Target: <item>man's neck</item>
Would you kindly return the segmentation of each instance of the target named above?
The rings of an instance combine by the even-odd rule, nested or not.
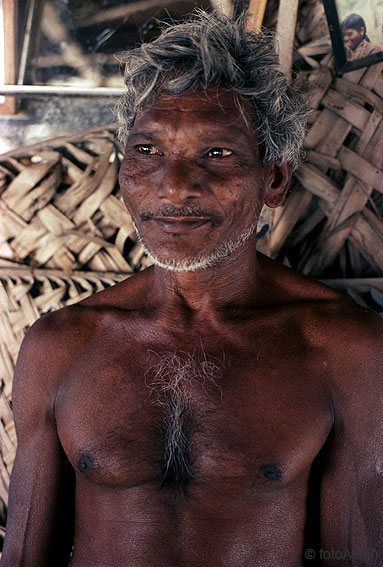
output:
[[[255,301],[260,292],[261,272],[255,246],[255,236],[228,259],[220,262],[213,267],[191,271],[171,271],[155,266],[152,273],[151,290],[152,297],[158,299],[165,308],[187,310],[197,315],[207,312],[221,311],[228,306],[244,306]]]

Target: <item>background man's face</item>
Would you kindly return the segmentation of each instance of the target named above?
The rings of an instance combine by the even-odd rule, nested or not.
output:
[[[345,45],[350,49],[354,50],[363,38],[364,37],[365,29],[363,26],[360,31],[353,28],[346,28],[343,32],[343,36]]]
[[[159,95],[154,106],[137,120],[132,130],[127,144],[125,157],[120,174],[120,184],[124,200],[141,238],[149,253],[165,265],[176,264],[182,266],[206,267],[202,264],[219,250],[229,247],[253,233],[264,200],[263,171],[256,135],[248,126],[231,93],[210,88],[179,97]]]

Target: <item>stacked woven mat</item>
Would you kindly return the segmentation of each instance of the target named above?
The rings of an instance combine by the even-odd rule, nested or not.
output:
[[[11,408],[12,373],[21,341],[27,329],[41,314],[75,302],[119,281],[150,264],[136,238],[131,220],[118,194],[118,169],[123,153],[112,128],[101,128],[22,149],[0,157],[0,220],[2,224],[0,246],[1,316],[1,341],[0,437],[1,445],[0,472],[0,525],[5,523],[9,478],[15,453],[16,441]],[[378,65],[338,78],[334,78],[330,54],[320,62],[314,57],[316,48],[322,55],[328,48],[328,43],[309,45],[304,56],[312,60],[312,68],[306,75],[312,112],[305,144],[306,160],[294,176],[291,193],[284,207],[276,212],[268,242],[269,254],[308,275],[322,278],[338,278],[336,284],[347,289],[357,300],[378,310],[382,310],[383,254],[383,65]]]
[[[332,278],[331,284],[347,290],[361,304],[365,303],[378,311],[383,309],[382,280],[383,269],[383,63],[378,64],[336,77],[333,71],[332,57],[329,53],[319,64],[314,61],[315,69],[306,74],[311,111],[308,131],[304,145],[306,152],[305,161],[295,174],[290,195],[283,208],[277,210],[269,243],[269,252],[271,256],[284,262],[306,275],[323,279]],[[313,43],[312,49],[325,47],[327,39]]]

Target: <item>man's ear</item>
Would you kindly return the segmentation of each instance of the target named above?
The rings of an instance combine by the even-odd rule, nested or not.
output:
[[[278,207],[283,203],[290,184],[293,166],[292,162],[288,162],[282,165],[278,165],[271,161],[264,166],[263,180],[265,191],[264,203],[269,207],[274,208]]]

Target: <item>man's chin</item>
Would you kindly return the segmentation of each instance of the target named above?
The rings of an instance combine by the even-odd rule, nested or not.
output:
[[[167,270],[176,272],[191,271],[195,271],[208,268],[212,265],[211,261],[207,255],[192,256],[186,257],[176,257],[169,254],[161,255],[156,251],[152,251],[148,246],[137,229],[137,227],[133,221],[134,228],[135,228],[139,243],[143,246],[145,252],[155,265]]]
[[[175,272],[193,272],[209,268],[218,263],[212,259],[208,257],[190,258],[183,259],[175,258],[160,258],[154,254],[147,250],[145,250],[155,265],[164,269]]]
[[[139,241],[144,248],[146,253],[156,266],[160,267],[169,271],[178,272],[194,272],[214,267],[229,260],[238,249],[245,245],[256,232],[257,223],[256,219],[249,227],[229,240],[220,242],[209,252],[201,253],[188,256],[182,253],[178,254],[169,250],[164,253],[157,249],[157,251],[151,249],[137,229],[138,228],[133,221]]]
[[[144,246],[146,252],[155,265],[167,270],[177,272],[193,272],[214,267],[221,263],[228,261],[236,251],[244,245],[256,231],[256,222],[245,231],[232,240],[225,242],[221,242],[211,253],[201,254],[195,256],[183,257],[161,256],[157,253],[150,250],[140,237],[141,244]]]

